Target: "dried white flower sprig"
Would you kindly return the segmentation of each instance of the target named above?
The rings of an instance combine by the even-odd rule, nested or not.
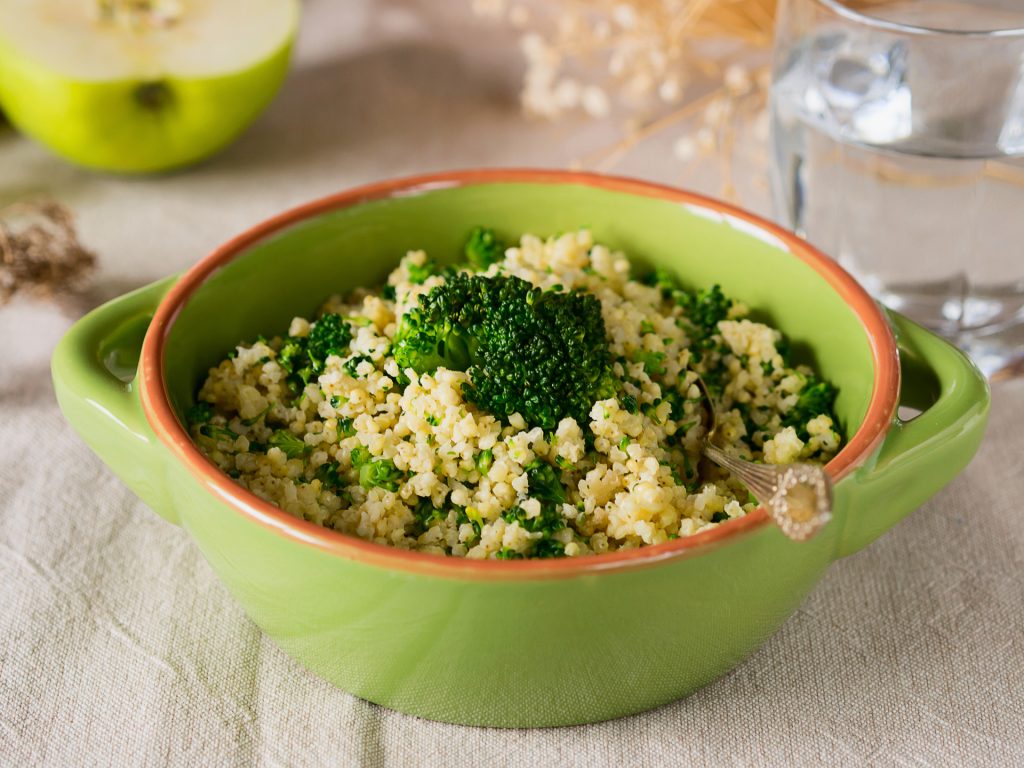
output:
[[[80,291],[88,281],[95,267],[96,256],[80,243],[70,210],[55,201],[23,202],[0,207],[0,307],[20,293],[61,299]]]
[[[763,63],[744,64],[769,46],[776,0],[557,0],[526,2],[503,0],[473,0],[473,10],[480,16],[506,22],[520,32],[520,46],[527,64],[521,99],[526,114],[552,120],[580,112],[593,118],[622,115],[626,130],[622,139],[579,160],[580,166],[607,170],[640,142],[677,124],[688,127],[674,143],[673,152],[681,162],[710,156],[721,162],[724,193],[735,194],[731,178],[738,126],[750,122],[755,136],[768,133],[764,112],[769,75]]]

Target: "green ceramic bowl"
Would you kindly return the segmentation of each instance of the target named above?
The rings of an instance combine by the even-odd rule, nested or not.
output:
[[[186,529],[225,584],[260,628],[313,672],[362,698],[430,719],[494,726],[550,726],[591,722],[645,710],[689,694],[734,667],[783,623],[834,560],[864,546],[937,491],[968,463],[982,438],[988,407],[987,385],[974,366],[953,347],[898,315],[886,316],[845,272],[792,235],[730,206],[680,191],[629,180],[562,172],[478,171],[413,178],[366,187],[312,203],[259,225],[210,255],[182,277],[157,282],[97,309],[71,328],[53,357],[53,375],[61,408],[86,441],[158,514]],[[423,248],[441,260],[454,258],[466,233],[476,224],[491,225],[507,236],[590,227],[598,239],[698,286],[718,282],[800,343],[795,349],[840,387],[836,408],[849,443],[827,468],[836,482],[834,520],[808,543],[790,542],[760,510],[704,533],[644,549],[573,560],[475,562],[397,551],[299,521],[256,498],[221,474],[194,448],[181,421],[206,370],[240,340],[281,331],[295,314],[309,316],[327,294],[380,282],[408,248]],[[895,416],[900,402],[923,412],[907,424]]]

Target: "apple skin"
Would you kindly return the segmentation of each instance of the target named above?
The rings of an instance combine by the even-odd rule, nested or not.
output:
[[[279,48],[260,62],[240,72],[206,78],[165,78],[158,81],[78,81],[67,75],[53,71],[0,41],[0,99],[11,125],[73,163],[92,169],[129,174],[165,171],[192,164],[219,151],[235,140],[270,103],[287,75],[295,30]],[[148,106],[142,101],[159,102],[159,106]]]

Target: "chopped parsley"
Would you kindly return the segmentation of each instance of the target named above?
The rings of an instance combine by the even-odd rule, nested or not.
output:
[[[311,448],[303,439],[286,430],[277,430],[271,436],[268,441],[269,445],[277,448],[284,452],[289,459],[301,458],[309,452]]]

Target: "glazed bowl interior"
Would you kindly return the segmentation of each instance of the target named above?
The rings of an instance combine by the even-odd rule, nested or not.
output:
[[[720,284],[725,293],[755,308],[752,318],[776,325],[792,340],[795,361],[810,363],[839,387],[836,411],[847,439],[855,433],[866,415],[875,380],[871,341],[855,311],[819,272],[792,254],[777,235],[704,201],[678,202],[574,183],[514,183],[502,182],[411,190],[333,210],[311,209],[311,215],[252,244],[208,276],[183,306],[165,338],[165,387],[179,420],[191,404],[206,371],[242,340],[283,334],[294,316],[312,317],[327,296],[381,283],[408,250],[423,249],[442,264],[461,261],[461,245],[474,225],[490,226],[509,241],[524,233],[547,235],[588,227],[597,241],[622,250],[633,260],[635,276],[660,266],[676,274],[684,286],[694,288]]]

